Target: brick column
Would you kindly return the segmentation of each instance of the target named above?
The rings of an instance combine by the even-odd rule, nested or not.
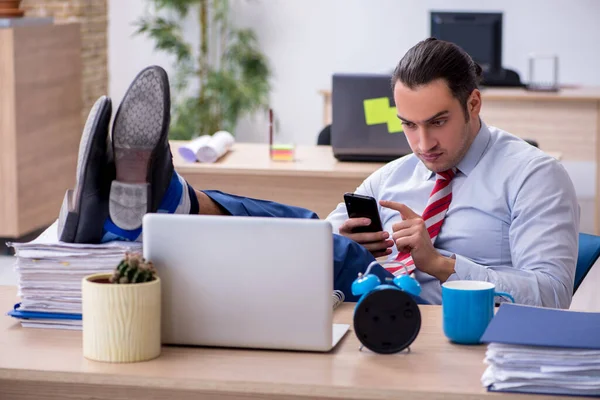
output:
[[[77,22],[81,24],[82,44],[82,101],[83,105],[82,116],[82,128],[91,107],[97,98],[108,93],[107,29],[108,19],[108,0],[23,0],[22,7],[26,12],[26,16],[53,16],[55,23]]]

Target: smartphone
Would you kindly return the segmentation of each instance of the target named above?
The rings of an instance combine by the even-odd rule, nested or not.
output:
[[[348,214],[350,218],[368,218],[371,220],[371,224],[367,226],[358,227],[353,230],[354,233],[365,232],[376,232],[383,231],[383,228],[381,224],[381,219],[379,214],[377,201],[373,197],[355,194],[353,193],[344,193],[344,199]]]

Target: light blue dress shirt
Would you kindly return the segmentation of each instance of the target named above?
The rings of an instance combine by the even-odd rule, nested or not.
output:
[[[554,158],[514,136],[497,128],[487,126],[482,122],[480,130],[466,154],[457,166],[458,172],[452,182],[453,198],[434,246],[443,255],[456,258],[455,272],[448,280],[471,280],[488,281],[495,284],[496,290],[510,293],[517,303],[549,307],[568,308],[571,302],[578,251],[579,209],[573,184],[563,166]],[[435,176],[415,155],[411,154],[387,164],[372,174],[357,188],[356,193],[405,204],[421,216],[435,182]],[[423,288],[422,297],[432,303],[441,305],[441,285],[439,279],[417,270],[416,276]],[[392,225],[402,220],[398,212],[380,206],[379,210],[384,229],[392,234]],[[327,218],[332,224],[335,233],[348,217],[344,203],[340,203]],[[397,256],[397,249],[393,246],[392,260]]]

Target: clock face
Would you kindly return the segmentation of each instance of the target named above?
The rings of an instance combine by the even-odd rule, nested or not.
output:
[[[408,347],[415,339],[419,332],[421,324],[421,316],[418,306],[411,296],[405,292],[392,287],[387,287],[374,290],[365,296],[356,307],[354,314],[354,330],[360,342],[369,349],[378,353],[389,354],[401,351]]]

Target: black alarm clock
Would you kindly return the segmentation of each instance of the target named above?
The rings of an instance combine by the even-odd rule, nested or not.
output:
[[[396,353],[409,348],[418,335],[421,325],[421,314],[417,303],[413,297],[420,294],[421,288],[418,282],[408,274],[397,276],[389,283],[382,284],[376,275],[368,273],[372,266],[378,262],[374,262],[369,265],[365,274],[359,274],[358,278],[352,283],[352,291],[354,295],[362,295],[355,308],[353,318],[354,332],[363,346],[374,352],[382,354],[389,354]]]

